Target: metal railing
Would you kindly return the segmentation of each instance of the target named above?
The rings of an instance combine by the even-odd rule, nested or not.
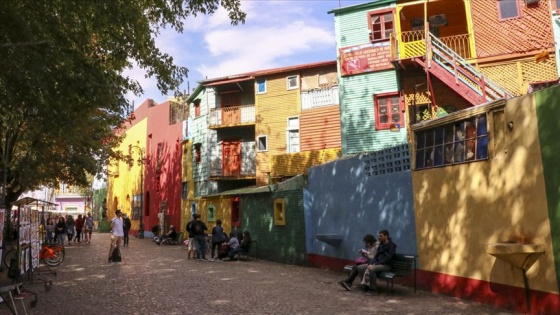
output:
[[[338,86],[330,88],[306,91],[301,91],[301,109],[305,110],[319,107],[328,106],[339,104],[339,91]]]

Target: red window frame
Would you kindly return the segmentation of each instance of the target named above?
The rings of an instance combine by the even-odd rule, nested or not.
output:
[[[201,115],[200,106],[200,99],[198,99],[193,102],[194,107],[194,117],[196,118],[200,116]]]
[[[382,10],[372,11],[368,13],[368,26],[370,34],[370,41],[379,41],[388,40],[391,38],[386,35],[387,28],[386,27],[389,22],[384,20],[389,16],[392,18],[390,22],[392,26],[390,29],[393,33],[395,30],[395,12],[392,8],[388,10]],[[379,25],[378,28],[374,28],[373,19],[374,16],[378,16],[380,21],[375,25]]]
[[[375,94],[374,97],[375,130],[384,130],[389,129],[396,126],[394,124],[400,124],[401,129],[404,125],[404,105],[402,100],[398,92],[392,92],[388,93]],[[399,121],[395,121],[391,116],[399,114]],[[394,104],[392,102],[396,96],[398,102]],[[389,101],[384,104],[381,100]],[[398,113],[394,110],[398,110]],[[386,119],[383,118],[386,116]]]
[[[552,10],[553,12],[557,12],[557,14],[560,10],[560,0],[552,0],[551,2]]]
[[[240,202],[240,198],[238,197],[233,197],[231,200],[231,226],[234,227],[240,227],[241,225],[241,215]]]
[[[497,5],[498,15],[499,20],[502,21],[518,18],[521,16],[521,8],[519,0],[513,0],[515,1],[507,0],[497,0],[496,5]],[[515,3],[517,11],[517,15],[516,16],[508,17],[502,17],[502,13],[500,4],[501,2],[509,4]]]

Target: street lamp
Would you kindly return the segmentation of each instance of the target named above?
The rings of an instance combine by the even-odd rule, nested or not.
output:
[[[144,168],[143,166],[146,162],[144,158],[145,154],[145,148],[141,148],[140,146],[134,145],[129,145],[129,151],[128,162],[131,167],[134,161],[131,155],[135,152],[139,153],[139,158],[137,161],[138,165],[142,166],[140,174],[140,186],[141,184],[140,192],[141,190],[140,199],[140,207],[139,221],[138,239],[144,239],[144,235],[143,212],[143,207],[144,185],[143,176],[144,172]]]

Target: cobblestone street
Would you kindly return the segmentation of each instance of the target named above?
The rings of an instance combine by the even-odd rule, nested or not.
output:
[[[39,294],[37,306],[31,309],[27,298],[27,309],[29,314],[250,314],[479,314],[512,314],[511,312],[472,302],[425,292],[414,294],[412,288],[396,286],[393,293],[382,292],[379,296],[367,296],[356,290],[348,293],[335,282],[343,278],[343,273],[262,261],[206,262],[187,259],[184,245],[158,246],[149,239],[141,240],[131,238],[129,248],[122,248],[123,263],[107,263],[109,234],[94,234],[92,243],[67,246],[65,262],[57,268],[58,276],[48,276],[54,281],[51,289],[47,291],[43,285],[25,285]],[[0,309],[0,314],[8,313],[5,304]]]

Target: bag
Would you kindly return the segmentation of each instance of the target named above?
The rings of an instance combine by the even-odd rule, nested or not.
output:
[[[366,268],[362,279],[361,284],[368,287],[370,286],[370,272],[369,268]]]
[[[119,247],[117,246],[116,246],[113,251],[112,254],[112,262],[121,262],[122,259]]]
[[[368,259],[365,257],[357,257],[359,258],[355,259],[355,262],[358,264],[364,264],[368,262]]]

